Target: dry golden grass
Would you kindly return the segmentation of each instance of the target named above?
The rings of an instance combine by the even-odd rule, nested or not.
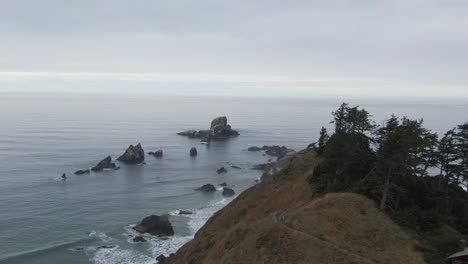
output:
[[[272,264],[295,263],[299,264],[376,263],[424,263],[422,255],[415,250],[415,243],[396,225],[388,217],[377,210],[373,202],[359,195],[345,193],[328,195],[322,198],[312,200],[312,194],[308,184],[310,178],[317,163],[316,154],[309,149],[296,154],[288,167],[273,177],[272,181],[261,183],[247,190],[211,218],[197,234],[194,240],[182,247],[170,261],[175,264],[209,264],[258,263]]]

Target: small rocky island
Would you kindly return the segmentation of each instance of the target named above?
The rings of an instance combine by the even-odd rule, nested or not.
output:
[[[120,156],[117,160],[126,163],[130,164],[134,164],[143,162],[145,158],[145,154],[143,149],[140,143],[139,142],[136,146],[130,145],[127,149],[124,154]]]
[[[139,225],[135,226],[134,229],[135,230],[140,233],[148,233],[152,235],[163,236],[170,236],[174,235],[174,231],[172,226],[167,216],[165,215],[160,216],[156,215],[151,215],[149,216],[144,218]]]
[[[198,131],[194,130],[189,130],[178,133],[177,134],[182,136],[186,136],[190,138],[197,138],[203,141],[209,141],[212,139],[224,139],[237,136],[239,135],[239,131],[233,130],[229,124],[226,116],[221,116],[223,117],[218,117],[214,119],[211,123],[210,130],[202,130]]]
[[[106,157],[106,158],[101,161],[95,166],[90,169],[95,172],[99,171],[117,169],[120,167],[117,167],[115,163],[112,162],[112,158],[109,156]]]

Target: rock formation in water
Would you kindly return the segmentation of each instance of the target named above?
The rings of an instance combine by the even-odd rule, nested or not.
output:
[[[169,221],[168,216],[163,215],[163,216],[154,215],[150,215],[150,216],[144,218],[139,225],[135,226],[134,229],[135,230],[140,233],[148,233],[152,235],[165,236],[170,236],[174,235],[174,231],[172,226],[170,222]]]
[[[190,156],[194,157],[197,156],[198,153],[196,148],[194,147],[193,146],[190,150]]]
[[[91,170],[96,172],[98,171],[102,171],[106,169],[118,169],[118,168],[115,163],[112,162],[112,158],[109,156],[108,156],[97,164],[96,166],[91,168]]]
[[[267,180],[256,185],[243,192],[239,196],[209,219],[207,223],[197,232],[194,239],[186,244],[166,261],[170,264],[202,263],[207,264],[252,264],[257,263],[280,264],[288,263],[303,264],[355,264],[359,263],[374,264],[397,264],[404,263],[421,264],[425,263],[422,254],[418,249],[417,243],[398,226],[385,214],[378,210],[374,202],[358,194],[344,193],[334,193],[321,197],[314,197],[309,181],[314,175],[314,170],[319,161],[314,150],[305,150],[291,157],[287,165]]]
[[[206,184],[194,190],[205,192],[215,192],[216,190],[215,186],[211,184]]]
[[[288,155],[294,154],[295,152],[294,150],[290,149],[289,149],[285,146],[279,146],[277,145],[269,146],[266,145],[261,148],[256,146],[249,147],[248,150],[249,151],[253,152],[258,151],[265,151],[266,154],[272,156],[277,157],[277,161],[283,158]]]
[[[143,162],[145,157],[144,151],[140,143],[139,142],[136,146],[130,145],[124,153],[124,154],[120,156],[117,160],[121,161],[125,163],[134,164]]]
[[[133,238],[133,242],[147,242],[147,241],[144,237],[140,236],[135,237]]]
[[[178,133],[178,135],[187,136],[191,138],[198,138],[204,141],[209,141],[212,139],[225,139],[231,137],[237,136],[240,134],[235,129],[234,131],[228,123],[227,117],[223,116],[222,117],[218,117],[211,121],[211,125],[209,130],[202,130],[198,131],[194,130],[190,130]]]
[[[149,155],[153,156],[157,158],[162,158],[163,156],[163,150],[158,150],[154,152],[148,152],[148,156]]]
[[[224,167],[222,167],[217,170],[217,174],[224,174],[228,172],[226,168]]]
[[[235,191],[233,189],[224,187],[223,190],[222,195],[225,197],[231,197],[235,195]]]
[[[74,172],[75,175],[81,175],[88,174],[90,173],[90,169],[85,169],[87,170],[79,170]]]

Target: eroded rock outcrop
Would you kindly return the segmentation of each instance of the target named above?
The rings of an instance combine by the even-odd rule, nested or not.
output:
[[[212,139],[225,139],[231,137],[238,136],[239,132],[235,130],[228,124],[227,117],[223,116],[222,117],[218,117],[212,120],[211,125],[209,130],[189,130],[182,132],[178,133],[178,135],[187,136],[191,138],[198,138],[204,141],[209,141]]]
[[[206,184],[194,190],[205,192],[215,192],[216,190],[215,186],[211,184]]]
[[[197,150],[195,147],[193,147],[189,150],[191,151],[189,152],[191,157],[194,157],[198,155],[198,151]]]
[[[101,161],[95,166],[90,169],[95,172],[100,171],[114,169],[118,169],[118,168],[115,163],[112,162],[112,158],[109,156],[107,157]]]
[[[74,172],[75,175],[81,175],[88,174],[90,173],[90,169],[85,169],[87,170],[79,170]]]
[[[174,235],[174,231],[172,226],[169,220],[168,216],[163,215],[161,216],[155,215],[151,215],[149,216],[144,218],[139,225],[135,226],[134,229],[135,230],[140,233],[148,233],[152,235],[165,236],[170,236]]]
[[[122,161],[122,162],[131,164],[140,163],[144,161],[145,156],[144,151],[140,143],[139,142],[136,146],[130,145],[127,149],[124,154],[120,156],[117,160]]]
[[[153,156],[157,158],[162,158],[163,156],[163,150],[158,150],[154,152],[148,152],[148,156],[149,155]]]
[[[231,197],[235,195],[235,191],[233,189],[224,187],[223,190],[222,195],[225,197]]]

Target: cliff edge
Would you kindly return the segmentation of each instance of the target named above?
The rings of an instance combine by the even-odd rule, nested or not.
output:
[[[218,212],[199,230],[194,239],[182,247],[168,262],[172,264],[198,264],[263,263],[267,264],[286,263],[308,264],[337,263],[425,263],[422,254],[416,250],[418,244],[387,216],[376,208],[374,202],[360,195],[348,193],[337,193],[314,199],[309,185],[314,169],[319,161],[314,150],[304,150],[292,156],[288,165],[269,179],[252,187],[241,194],[227,206]]]

